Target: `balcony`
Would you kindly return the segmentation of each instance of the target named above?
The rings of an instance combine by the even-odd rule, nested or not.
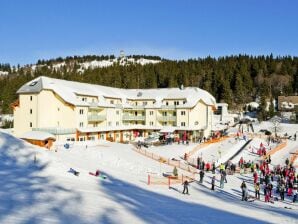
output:
[[[141,116],[131,115],[123,115],[122,120],[131,121],[145,121],[145,116]]]
[[[103,121],[106,120],[106,115],[102,115],[93,114],[89,115],[88,116],[88,121],[91,122]]]
[[[145,106],[143,105],[132,105],[132,110],[144,110],[145,108]]]
[[[161,108],[158,110],[175,110],[176,109],[176,105],[161,105]]]
[[[157,120],[159,121],[166,122],[170,121],[171,122],[176,122],[177,117],[175,116],[157,116]]]

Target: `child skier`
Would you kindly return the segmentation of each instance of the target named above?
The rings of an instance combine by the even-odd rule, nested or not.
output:
[[[183,192],[182,194],[186,194],[184,193],[189,194],[188,189],[188,187],[189,183],[186,179],[183,184],[184,187]]]

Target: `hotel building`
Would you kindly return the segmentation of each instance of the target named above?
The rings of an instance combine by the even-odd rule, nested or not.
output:
[[[148,89],[123,89],[91,84],[55,79],[41,76],[23,85],[17,92],[18,96],[18,100],[12,104],[14,111],[14,131],[15,135],[20,137],[25,133],[31,131],[42,131],[54,134],[57,140],[73,140],[80,141],[102,139],[111,141],[124,142],[133,140],[139,136],[147,137],[154,132],[174,134],[176,138],[180,139],[185,138],[191,142],[203,136],[207,137],[210,135],[213,121],[213,112],[217,106],[214,97],[208,92],[196,87],[178,88]]]

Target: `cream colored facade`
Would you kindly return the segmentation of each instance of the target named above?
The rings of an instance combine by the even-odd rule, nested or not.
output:
[[[55,79],[44,77],[40,77],[22,86],[18,92],[19,96],[18,102],[14,104],[14,131],[16,136],[20,136],[26,132],[34,130],[45,131],[55,135],[58,140],[63,140],[70,139],[79,141],[101,139],[122,142],[133,140],[135,137],[140,136],[146,137],[153,132],[161,132],[166,133],[169,128],[181,138],[183,134],[187,136],[188,140],[194,140],[199,137],[208,137],[211,132],[213,112],[215,105],[215,99],[208,93],[200,89],[193,87],[180,89],[127,90]]]

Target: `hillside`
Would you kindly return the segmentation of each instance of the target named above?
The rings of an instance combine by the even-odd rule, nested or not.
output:
[[[15,92],[20,86],[38,76],[47,76],[57,78],[124,88],[159,88],[185,86],[196,86],[206,90],[216,97],[218,102],[223,101],[229,103],[231,109],[240,109],[247,103],[259,98],[262,109],[266,106],[266,99],[275,98],[281,94],[294,94],[298,92],[298,57],[286,57],[260,56],[256,57],[243,55],[215,58],[211,57],[176,61],[162,59],[157,56],[124,56],[117,58],[113,55],[109,56],[92,56],[58,58],[50,60],[40,60],[34,65],[28,65],[21,67],[12,67],[7,64],[0,64],[0,70],[2,75],[0,77],[0,97],[1,107],[5,113],[10,111],[9,104],[13,102],[16,98]],[[264,109],[261,117],[266,117]]]

